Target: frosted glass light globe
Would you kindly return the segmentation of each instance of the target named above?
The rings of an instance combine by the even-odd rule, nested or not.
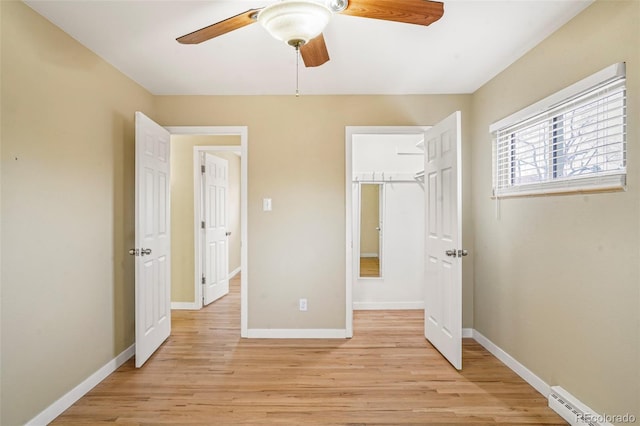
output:
[[[265,7],[258,15],[257,20],[273,37],[294,46],[298,47],[306,43],[320,34],[324,29],[330,20],[332,13],[330,9],[324,5],[313,1],[285,1]]]

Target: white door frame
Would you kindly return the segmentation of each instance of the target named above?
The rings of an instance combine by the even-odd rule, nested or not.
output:
[[[353,215],[352,171],[353,167],[352,162],[352,141],[354,135],[369,134],[379,135],[382,134],[408,134],[423,135],[431,126],[346,126],[345,131],[345,163],[346,225],[346,290],[345,294],[346,308],[346,337],[350,339],[353,335],[353,258],[354,245],[353,236]]]
[[[195,288],[196,305],[197,309],[203,308],[203,298],[201,278],[203,274],[203,254],[202,249],[203,247],[201,221],[205,219],[202,218],[202,191],[203,175],[200,170],[202,153],[209,153],[215,155],[215,152],[232,152],[237,154],[242,158],[240,146],[208,146],[194,146],[194,162],[193,164],[194,176],[194,256],[195,278],[194,282]]]
[[[166,126],[165,128],[173,135],[233,135],[240,136],[241,140],[240,148],[241,162],[241,273],[241,337],[247,337],[248,323],[248,228],[247,202],[248,198],[248,126]],[[201,288],[197,284],[196,298],[200,290],[199,304],[202,305]],[[211,146],[215,149],[220,150],[220,147]],[[197,274],[194,281],[198,282]]]

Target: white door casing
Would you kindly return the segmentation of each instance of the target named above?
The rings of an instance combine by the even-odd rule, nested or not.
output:
[[[461,219],[461,114],[459,110],[425,132],[425,184],[426,206],[425,227],[426,233],[425,254],[425,336],[457,370],[462,369],[462,257],[457,255],[461,249],[462,234]]]
[[[357,231],[357,222],[359,215],[358,207],[359,203],[358,184],[353,182],[354,161],[353,146],[354,138],[358,135],[419,135],[423,136],[425,131],[430,128],[426,126],[345,126],[345,196],[346,200],[345,231],[346,264],[345,273],[346,290],[345,295],[345,315],[346,319],[345,330],[345,336],[349,338],[353,336],[354,285],[357,281],[358,268],[354,261],[359,251],[358,243],[359,235]]]
[[[228,260],[229,254],[228,216],[227,212],[228,182],[228,161],[208,153],[204,153],[204,162],[205,170],[203,178],[203,210],[204,226],[203,251],[204,255],[203,264],[203,304],[207,305],[229,293]]]
[[[202,259],[201,253],[202,249],[202,236],[200,232],[200,219],[202,186],[201,175],[195,173],[201,164],[199,157],[195,154],[204,150],[221,151],[233,151],[238,153],[241,159],[240,184],[241,211],[240,218],[241,265],[240,292],[240,331],[241,337],[248,337],[248,286],[249,280],[248,265],[249,261],[248,250],[248,215],[247,211],[248,201],[248,126],[167,126],[166,129],[173,135],[234,135],[240,137],[240,145],[231,147],[232,146],[198,146],[194,148],[194,203],[194,253],[198,254],[197,259]],[[194,293],[197,297],[188,309],[200,309],[202,300],[202,286],[201,281],[202,269],[202,261],[194,263]]]
[[[386,199],[385,184],[383,183],[378,186],[378,224],[377,228],[378,234],[378,248],[379,270],[379,277],[384,279],[384,266],[387,262],[385,250],[385,240],[384,235],[386,224],[385,210],[386,204]]]
[[[135,365],[139,369],[171,333],[170,257],[170,135],[168,131],[151,120],[140,112],[135,112],[135,149],[136,153],[135,168],[135,333]]]

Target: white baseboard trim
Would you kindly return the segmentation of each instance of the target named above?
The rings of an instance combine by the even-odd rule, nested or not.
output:
[[[377,253],[361,253],[360,256],[362,258],[375,258],[379,257],[379,254]]]
[[[353,310],[405,310],[424,309],[424,301],[413,301],[411,302],[353,302]]]
[[[475,329],[472,329],[472,336],[476,341],[507,366],[522,378],[544,396],[548,397],[550,390],[550,386],[540,378],[528,369],[514,358]]]
[[[201,309],[201,306],[199,306],[194,302],[171,302],[171,309],[174,310],[197,310]]]
[[[581,401],[561,387],[557,386],[552,387],[506,352],[491,341],[475,329],[463,329],[462,333],[463,337],[472,337],[481,345],[540,393],[548,399],[548,405],[572,426],[588,425],[587,424],[602,426],[614,426],[609,421],[609,416],[597,414]],[[553,397],[552,392],[565,401],[562,405]],[[580,411],[583,417],[577,416],[573,410]],[[571,410],[564,405],[568,402],[573,407]]]
[[[70,391],[64,395],[28,422],[27,421],[26,426],[40,426],[45,425],[51,422],[103,380],[128,360],[135,354],[135,344],[133,344],[118,355]]]
[[[228,279],[232,279],[234,277],[239,273],[241,272],[241,267],[237,267],[237,268],[230,272],[228,276]]]
[[[317,339],[347,339],[347,334],[345,329],[247,329],[247,338],[266,338]]]

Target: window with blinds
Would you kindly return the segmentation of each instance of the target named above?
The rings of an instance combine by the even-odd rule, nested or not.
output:
[[[617,64],[491,126],[494,137],[494,196],[524,195],[624,188],[626,181],[626,94],[624,64]],[[600,80],[594,85],[594,80]]]

